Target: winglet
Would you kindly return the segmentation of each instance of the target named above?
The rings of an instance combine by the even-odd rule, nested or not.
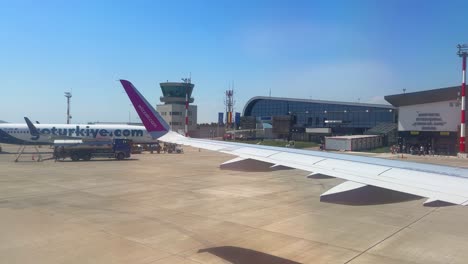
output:
[[[36,127],[34,125],[29,119],[30,118],[25,117],[24,118],[32,136],[39,136],[40,134]]]
[[[144,125],[147,130],[153,138],[158,138],[166,133],[170,130],[169,126],[159,114],[143,96],[139,92],[133,85],[132,83],[126,80],[120,80],[120,81],[133,105]]]

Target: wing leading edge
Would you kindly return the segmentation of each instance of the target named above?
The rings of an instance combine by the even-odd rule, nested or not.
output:
[[[329,194],[369,185],[428,198],[432,201],[442,201],[462,205],[468,205],[468,170],[463,168],[390,160],[317,151],[308,151],[220,141],[202,139],[188,138],[172,131],[168,131],[157,139],[166,142],[180,144],[234,155],[242,159],[251,159],[270,163],[276,166],[283,166],[340,178],[348,181],[342,187],[337,186],[323,195]],[[157,119],[165,130],[168,126],[149,103],[150,110],[139,116],[145,125]],[[130,82],[126,81],[121,81],[126,91],[134,89],[132,95],[142,96]],[[151,133],[152,128],[148,125],[147,130]],[[150,117],[150,121],[142,120]],[[125,88],[126,82],[130,84]],[[138,107],[134,105],[138,113]],[[156,116],[150,116],[153,112]]]

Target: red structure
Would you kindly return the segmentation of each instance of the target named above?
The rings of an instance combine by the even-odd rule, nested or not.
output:
[[[226,95],[225,99],[226,113],[226,126],[229,128],[231,128],[233,124],[233,114],[235,101],[234,100],[234,90],[232,89],[228,90],[227,90],[225,94]]]
[[[191,92],[189,88],[190,88],[190,86],[186,86],[185,95],[185,123],[184,132],[186,137],[188,137],[188,128],[189,120],[188,116],[189,102],[189,93]],[[190,85],[191,83],[191,77],[187,78],[183,78],[182,81],[185,83]]]
[[[188,137],[188,115],[189,101],[188,96],[189,98],[188,91],[188,87],[186,90],[186,94],[185,111],[185,136]]]
[[[466,85],[466,58],[468,54],[468,47],[467,43],[466,44],[456,46],[459,48],[458,54],[461,58],[462,56],[462,74],[461,97],[461,117],[460,134],[459,149],[459,153],[465,153],[465,144],[466,130],[465,132],[466,127],[465,122],[466,118],[465,111],[465,107]]]

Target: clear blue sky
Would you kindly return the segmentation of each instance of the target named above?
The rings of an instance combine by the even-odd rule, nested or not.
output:
[[[194,97],[199,109],[199,122],[217,121],[217,112],[224,110],[223,94],[233,80],[236,94],[236,111],[241,112],[246,101],[254,96],[268,95],[270,89],[273,96],[332,100],[382,103],[384,95],[400,93],[404,87],[408,92],[457,85],[461,82],[461,63],[456,54],[456,44],[468,41],[468,26],[466,17],[467,1],[208,1],[13,1],[0,0],[0,120],[23,123],[23,115],[44,122],[65,122],[66,98],[62,95],[66,91],[73,91],[72,112],[74,122],[103,121],[127,121],[131,110],[131,117],[134,122],[137,116],[117,80],[121,78],[130,80],[154,104],[159,103],[160,90],[159,81],[177,81],[191,73],[195,84]]]

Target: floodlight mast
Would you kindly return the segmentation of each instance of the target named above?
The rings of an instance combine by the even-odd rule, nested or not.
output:
[[[72,96],[71,92],[65,92],[65,95],[64,95],[67,99],[67,124],[70,124],[70,118],[71,120],[70,111],[70,99]]]
[[[466,117],[465,112],[465,107],[466,85],[466,61],[468,53],[468,44],[461,44],[457,45],[458,50],[457,54],[461,57],[462,57],[462,75],[461,96],[461,118],[460,133],[459,152],[461,153],[465,153],[465,147],[466,127],[465,123]]]

